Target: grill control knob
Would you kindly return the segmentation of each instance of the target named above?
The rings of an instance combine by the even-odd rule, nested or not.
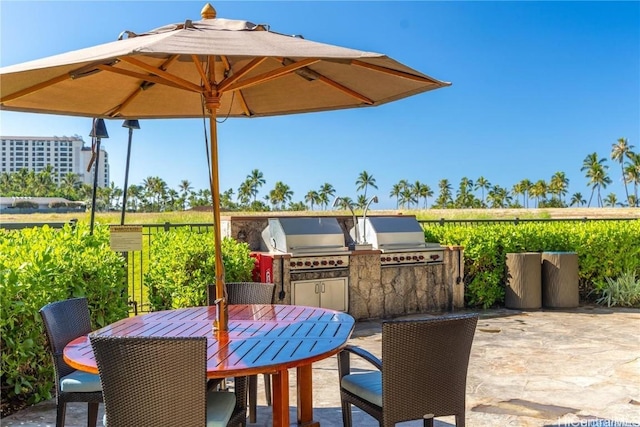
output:
[[[304,264],[306,266],[310,266],[311,264],[311,262],[309,261],[305,261]]]
[[[393,261],[394,261],[398,262],[398,260],[399,262],[398,257],[393,257]]]
[[[296,262],[295,261],[291,261],[290,263],[290,267],[294,267],[296,266]]]
[[[321,263],[321,265],[327,265],[327,261],[326,260],[322,260]]]
[[[328,261],[329,265],[334,265],[335,263],[335,261],[334,260],[330,260]]]
[[[297,266],[302,266],[303,264],[303,262],[302,261],[298,261],[297,264]]]
[[[399,261],[404,261],[405,259],[404,255],[403,257],[402,255],[399,259],[401,260]]]
[[[432,255],[429,257],[433,260],[436,260],[440,258],[440,256],[436,254]]]
[[[339,259],[339,260],[336,261],[337,266],[338,265],[342,265],[343,263],[343,261]]]
[[[315,266],[319,265],[319,262],[317,261],[313,261],[313,265]]]

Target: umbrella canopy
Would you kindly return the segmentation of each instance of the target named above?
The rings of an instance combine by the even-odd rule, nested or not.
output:
[[[222,317],[226,316],[224,297],[224,279],[219,232],[219,200],[216,117],[258,117],[381,105],[402,98],[450,85],[421,73],[394,60],[385,55],[314,42],[303,38],[275,33],[265,26],[237,20],[217,19],[214,8],[207,4],[201,12],[202,20],[165,26],[139,35],[127,31],[116,41],[21,64],[0,68],[0,108],[5,110],[119,119],[190,118],[210,115],[211,147],[211,190],[213,198],[214,226],[216,245],[216,269],[217,297],[223,304]],[[221,320],[222,329],[226,329],[226,317]]]

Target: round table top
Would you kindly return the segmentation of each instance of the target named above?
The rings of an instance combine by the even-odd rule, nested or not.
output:
[[[322,308],[290,305],[228,305],[229,327],[226,333],[213,331],[213,322],[216,318],[216,306],[198,307],[161,311],[123,319],[91,333],[96,335],[141,337],[146,336],[206,336],[208,340],[207,376],[211,378],[252,375],[259,373],[268,373],[308,364],[335,354],[346,345],[356,322],[350,314]],[[83,371],[98,373],[96,362],[87,335],[71,341],[64,349],[64,359],[70,366]]]

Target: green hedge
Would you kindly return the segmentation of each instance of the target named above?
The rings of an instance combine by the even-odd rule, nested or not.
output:
[[[123,260],[119,254],[110,250],[108,227],[96,227],[92,237],[86,224],[78,224],[74,229],[67,225],[61,231],[46,227],[0,232],[0,305],[2,309],[0,320],[0,336],[2,365],[0,370],[2,399],[27,398],[29,404],[50,398],[54,380],[54,372],[50,354],[47,347],[39,309],[50,302],[76,297],[86,296],[89,302],[93,328],[99,328],[127,316],[128,308],[124,277]]]
[[[206,305],[207,285],[215,283],[215,257],[213,233],[197,233],[184,228],[178,228],[169,231],[156,233],[149,248],[151,256],[148,270],[143,277],[148,289],[150,307],[152,311],[185,307]],[[229,282],[240,281],[252,281],[252,272],[255,261],[250,256],[250,249],[248,245],[229,238],[222,239],[223,263],[225,267],[225,280]]]
[[[457,226],[431,226],[425,228],[426,241],[436,241],[446,245],[461,245],[465,247],[465,296],[467,305],[487,308],[503,302],[506,282],[506,253],[518,252],[569,251],[578,253],[579,263],[580,291],[582,299],[595,298],[606,284],[606,278],[618,278],[625,272],[635,272],[640,275],[640,221],[597,221],[599,222],[543,223],[530,223],[514,225],[484,225],[475,227]]]

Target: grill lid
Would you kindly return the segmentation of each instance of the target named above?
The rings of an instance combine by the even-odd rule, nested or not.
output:
[[[262,232],[263,249],[272,252],[290,253],[294,255],[325,254],[347,251],[344,234],[336,218],[328,217],[296,217],[294,218],[269,218],[268,225]]]
[[[368,217],[363,221],[358,221],[359,232],[365,242],[371,244],[373,248],[386,252],[395,251],[426,250],[432,248],[440,248],[439,243],[425,243],[424,231],[414,216],[376,216],[374,217]]]

